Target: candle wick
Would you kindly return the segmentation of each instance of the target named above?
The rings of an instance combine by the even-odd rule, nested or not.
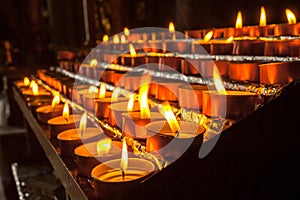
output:
[[[175,137],[179,137],[179,132],[178,129],[175,133]]]
[[[125,180],[125,173],[123,169],[121,170],[122,172],[122,177],[124,183]]]
[[[68,118],[66,117],[63,118],[68,122]]]

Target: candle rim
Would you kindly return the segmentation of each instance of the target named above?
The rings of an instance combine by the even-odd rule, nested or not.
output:
[[[112,141],[112,143],[111,148],[108,154],[103,156],[104,155],[98,155],[97,150],[97,145],[98,141],[94,142],[91,142],[83,144],[79,146],[74,149],[74,154],[78,156],[89,158],[99,158],[110,157],[116,155],[120,155],[121,157],[122,146],[122,142],[118,141]],[[94,146],[90,148],[94,148],[92,153],[91,154],[91,150],[88,149],[87,146]],[[90,155],[85,154],[84,156],[81,152],[88,152],[89,154]],[[114,150],[114,152],[110,152],[113,150]],[[118,150],[120,151],[117,151]]]

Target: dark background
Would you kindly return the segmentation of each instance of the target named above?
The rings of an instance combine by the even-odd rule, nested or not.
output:
[[[135,0],[86,0],[87,4],[89,26],[90,40],[86,41],[84,28],[83,5],[83,0],[6,0],[0,2],[0,36],[1,44],[5,39],[11,42],[15,58],[15,62],[22,64],[52,64],[53,56],[50,52],[56,51],[62,49],[76,50],[95,46],[96,40],[101,39],[104,34],[112,35],[121,32],[126,25],[130,29],[138,27],[152,26],[157,27],[168,27],[168,23],[172,20],[175,24],[175,28],[180,31],[216,27],[221,27],[234,26],[237,11],[242,10],[244,25],[251,25],[258,24],[260,10],[260,6],[264,5],[266,9],[268,24],[273,23],[286,23],[285,8],[291,8],[298,18],[300,13],[300,2],[293,0],[284,1],[234,0]]]

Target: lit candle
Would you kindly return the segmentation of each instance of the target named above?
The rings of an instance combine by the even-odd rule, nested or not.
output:
[[[97,194],[100,199],[111,199],[120,198],[120,196],[125,194],[129,195],[135,188],[155,170],[155,167],[153,163],[147,160],[138,158],[128,158],[127,148],[125,139],[123,140],[122,155],[122,159],[116,159],[104,162],[93,169],[91,173],[92,178],[95,180],[95,189]]]
[[[69,107],[68,103],[65,103],[64,106],[62,116],[60,116],[53,118],[49,119],[47,122],[49,126],[50,134],[50,140],[56,148],[58,145],[57,135],[59,134],[59,133],[69,129],[73,129],[76,128],[76,124],[78,125],[80,121],[81,116],[79,115],[69,115]]]
[[[216,91],[204,91],[202,100],[203,104],[203,113],[208,116],[212,117],[223,118],[238,119],[244,117],[252,112],[256,109],[256,104],[258,100],[258,95],[254,93],[243,91],[226,91],[222,83],[222,81],[215,67],[214,70],[214,79]]]
[[[94,86],[90,86],[88,93],[83,95],[83,104],[85,108],[94,112],[95,110],[95,101],[102,98],[109,97],[111,96],[112,92],[107,92],[106,89],[106,84],[102,83],[101,82],[99,89],[98,88]],[[95,89],[92,89],[93,88]]]
[[[160,111],[167,120],[152,122],[146,126],[148,137],[146,141],[146,150],[149,152],[154,152],[159,154],[163,156],[167,160],[171,162],[175,160],[181,156],[189,147],[192,143],[194,141],[198,149],[201,146],[203,138],[203,134],[205,130],[203,127],[196,124],[183,121],[179,123],[176,118],[168,102],[163,102],[161,106]]]
[[[230,79],[242,81],[246,81],[259,82],[259,67],[257,62],[229,62],[228,69],[228,76]]]
[[[285,9],[285,11],[288,23],[286,24],[279,24],[274,27],[274,36],[282,36],[299,35],[300,31],[300,23],[297,23],[297,20],[295,14],[289,9]]]
[[[132,43],[129,43],[129,54],[122,54],[121,57],[121,62],[120,64],[128,66],[132,66],[133,67],[141,65],[146,64],[146,56],[143,54],[137,54],[135,50],[135,48]]]
[[[55,95],[53,98],[52,103],[51,105],[42,106],[37,108],[36,111],[37,115],[37,119],[42,123],[47,124],[47,121],[52,118],[60,116],[63,110],[63,104],[59,104],[60,102],[60,97],[59,95]]]

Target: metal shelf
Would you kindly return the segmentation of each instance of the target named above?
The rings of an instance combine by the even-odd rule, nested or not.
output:
[[[65,189],[66,193],[71,199],[82,200],[87,200],[88,198],[76,181],[59,155],[49,140],[45,132],[45,131],[37,121],[31,112],[28,108],[22,97],[15,87],[13,87],[13,92],[14,98],[21,110],[24,116],[42,147],[47,157],[54,169],[55,173],[57,177],[61,182]]]

